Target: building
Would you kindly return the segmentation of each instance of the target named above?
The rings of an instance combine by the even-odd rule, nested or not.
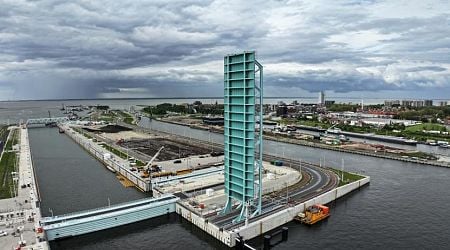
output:
[[[319,94],[318,104],[321,105],[325,105],[325,94],[322,90]]]
[[[440,101],[437,103],[439,104],[437,105],[442,107],[443,106],[447,106],[448,104],[448,102],[446,101]]]
[[[207,116],[202,118],[204,124],[211,125],[216,125],[223,126],[224,124],[224,117],[214,116]]]
[[[385,100],[384,103],[385,106],[390,107],[394,107],[398,106],[396,107],[400,106],[400,100]]]
[[[281,106],[278,106],[276,109],[276,116],[280,117],[285,116],[287,115],[288,111],[288,107],[285,105]]]
[[[325,100],[325,106],[330,106],[336,103],[335,102],[334,100],[333,100]]]
[[[402,100],[401,102],[401,106],[406,107],[413,107],[418,108],[427,106],[431,106],[433,105],[433,101],[431,100]]]

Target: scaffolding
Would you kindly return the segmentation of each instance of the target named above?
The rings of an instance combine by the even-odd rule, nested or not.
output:
[[[239,216],[234,219],[234,223],[252,217],[261,213],[262,177],[262,139],[263,121],[262,117],[263,111],[263,67],[255,59],[255,52],[251,51],[225,56],[224,61],[224,140],[225,166],[225,192],[228,199],[223,212],[228,213],[234,209],[241,209]],[[255,73],[259,73],[257,78]]]

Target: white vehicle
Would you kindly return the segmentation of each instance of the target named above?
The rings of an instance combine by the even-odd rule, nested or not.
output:
[[[0,230],[0,236],[6,236],[9,234],[5,231]]]

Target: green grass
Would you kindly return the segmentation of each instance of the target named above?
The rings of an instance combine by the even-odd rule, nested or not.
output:
[[[289,125],[291,124],[295,124],[307,126],[316,127],[320,127],[326,129],[330,127],[331,125],[332,124],[316,121],[318,120],[305,120],[287,119],[282,119],[280,123],[283,124]]]
[[[12,196],[11,192],[13,187],[13,182],[11,172],[15,172],[16,157],[16,153],[14,152],[5,152],[2,157],[0,161],[0,199],[11,198]]]
[[[417,157],[417,158],[433,160],[437,160],[437,157],[436,157],[431,154],[426,153],[418,151],[417,152],[403,153],[401,153],[402,156]]]
[[[98,120],[100,120],[106,122],[114,122],[115,120],[115,118],[110,116],[100,116]]]
[[[5,151],[2,156],[0,163],[0,199],[11,198],[12,196],[13,185],[13,181],[11,173],[12,172],[16,171],[16,164],[17,158],[15,152],[7,152]],[[18,137],[19,131],[16,129],[10,131],[11,135],[5,146],[4,150],[11,150],[13,145],[18,144]]]
[[[334,172],[339,176],[339,187],[345,185],[359,180],[364,178],[365,177],[356,174],[347,172],[336,169],[330,169]],[[341,179],[342,175],[342,171],[344,175],[343,177],[343,180]]]
[[[73,128],[75,131],[81,134],[87,138],[90,139],[94,138],[86,132],[82,130],[84,129],[78,128]]]
[[[10,131],[10,137],[8,141],[5,146],[5,150],[12,150],[12,146],[18,144],[18,139],[19,131],[16,129]]]
[[[440,124],[432,123],[422,123],[424,124],[419,124],[407,127],[406,127],[405,131],[414,132],[421,132],[424,130],[428,130],[443,131],[447,131],[446,127]]]
[[[117,112],[120,116],[124,118],[123,121],[128,124],[133,125],[134,125],[134,120],[133,116],[128,113],[121,111],[117,111]]]
[[[134,123],[134,119],[130,117],[125,117],[123,121],[128,124],[133,125]]]
[[[7,138],[9,131],[7,130],[7,126],[0,126],[0,141],[1,141],[5,142],[7,139]]]
[[[109,145],[102,143],[104,144],[101,144],[103,147],[112,153],[118,156],[123,159],[127,159],[127,154],[121,151],[116,149]],[[136,165],[139,166],[146,166],[144,165],[146,164],[141,161],[136,159]]]

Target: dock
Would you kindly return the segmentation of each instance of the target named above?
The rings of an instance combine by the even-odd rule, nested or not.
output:
[[[297,214],[304,211],[307,207],[317,203],[326,204],[338,199],[353,191],[357,190],[363,186],[368,185],[370,181],[370,177],[366,176],[366,177],[358,181],[339,187],[335,188],[316,197],[311,198],[303,202],[298,203],[294,205],[286,204],[272,211],[267,212],[251,221],[247,223],[241,223],[230,226],[226,226],[213,223],[210,218],[206,217],[192,210],[186,201],[181,200],[177,202],[176,209],[177,214],[181,215],[182,217],[229,247],[235,247],[237,243],[242,240],[246,241],[262,235],[272,230],[280,227],[287,223],[291,222]]]
[[[39,226],[39,222],[41,219],[39,190],[33,166],[28,134],[28,129],[24,127],[17,127],[20,137],[19,141],[18,162],[19,169],[18,174],[18,191],[16,197],[7,199],[0,200],[0,230],[5,231],[9,234],[0,238],[0,249],[13,249],[22,244],[22,249],[40,249],[44,250],[49,249],[48,243],[45,239],[44,233],[36,230]],[[16,238],[13,234],[19,235]]]

